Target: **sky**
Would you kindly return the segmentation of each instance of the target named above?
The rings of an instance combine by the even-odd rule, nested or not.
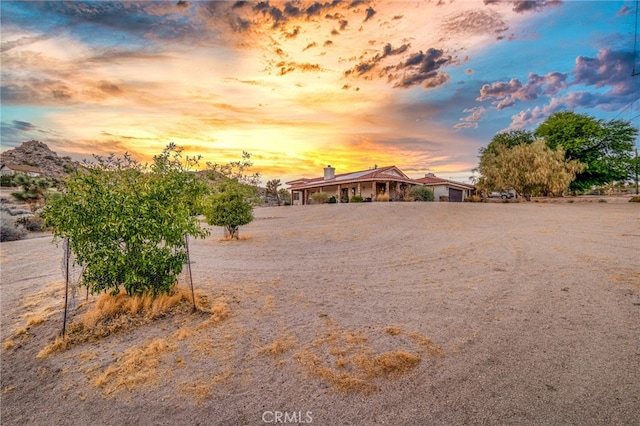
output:
[[[0,3],[1,105],[1,150],[10,149],[27,140],[41,140],[60,155],[80,159],[127,152],[145,163],[172,141],[183,147],[186,155],[202,155],[201,164],[240,160],[243,150],[252,154],[253,170],[262,174],[262,182],[320,176],[328,163],[341,173],[395,165],[415,179],[429,173],[467,182],[478,162],[478,150],[500,131],[519,129],[533,130],[553,112],[569,110],[606,120],[623,118],[640,128],[640,74],[637,46],[636,1],[476,0],[389,1],[346,0],[233,2],[217,1],[38,2],[4,0]]]

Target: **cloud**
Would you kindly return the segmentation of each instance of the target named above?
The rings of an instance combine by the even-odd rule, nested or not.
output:
[[[287,62],[283,61],[276,64],[276,66],[279,70],[278,75],[282,76],[295,71],[306,72],[317,72],[322,71],[322,67],[318,64],[302,63],[298,63],[293,61]]]
[[[478,128],[478,121],[480,121],[486,113],[487,111],[484,107],[480,106],[479,107],[467,108],[462,111],[470,114],[469,115],[460,119],[460,123],[458,123],[453,127],[458,129],[463,128]]]
[[[497,12],[492,10],[473,9],[459,12],[451,17],[442,24],[443,29],[448,33],[470,35],[477,35],[501,33],[508,29],[505,23]]]
[[[484,0],[484,5],[490,5],[509,4],[513,5],[512,11],[519,13],[534,12],[539,12],[548,8],[555,7],[562,5],[563,1],[559,0]]]
[[[597,88],[609,87],[612,95],[622,96],[637,95],[639,89],[638,84],[631,75],[631,70],[633,65],[634,57],[631,52],[618,51],[613,51],[609,49],[601,49],[595,58],[580,56],[576,58],[576,65],[572,73],[574,77],[574,84],[580,84]]]
[[[366,22],[373,17],[376,13],[376,12],[372,7],[368,7],[366,10],[366,18],[365,16],[364,22]]]
[[[13,120],[12,123],[13,127],[17,130],[24,131],[28,131],[37,129],[37,127],[33,124],[29,122],[21,121],[17,120]]]
[[[415,85],[421,85],[425,88],[434,88],[442,85],[450,80],[449,75],[438,70],[442,67],[456,62],[451,56],[445,55],[443,51],[438,49],[430,48],[426,52],[420,51],[412,55],[404,62],[397,65],[396,68],[404,73],[397,78],[397,83],[393,86],[405,88]]]
[[[406,60],[393,64],[388,65],[381,69],[375,74],[371,73],[377,68],[379,63],[390,57],[404,54],[409,50],[410,44],[404,44],[394,49],[391,44],[387,43],[380,52],[370,59],[361,62],[343,73],[345,76],[369,79],[386,77],[388,83],[394,83],[393,88],[407,88],[419,85],[426,89],[430,89],[441,86],[450,80],[450,76],[446,73],[437,70],[442,67],[458,62],[450,56],[444,54],[443,50],[429,48],[425,53],[421,50],[408,56]]]
[[[631,9],[629,6],[625,5],[623,5],[620,10],[616,13],[616,16],[620,17],[623,16],[627,16],[631,14]]]
[[[383,48],[381,52],[376,53],[376,55],[370,59],[362,62],[353,67],[352,69],[345,71],[345,75],[354,75],[361,76],[369,72],[375,68],[379,62],[390,56],[399,55],[406,52],[409,48],[411,44],[404,44],[394,49],[391,44],[387,43]]]
[[[507,82],[495,82],[491,84],[484,84],[480,90],[480,95],[476,100],[481,102],[488,100],[495,100],[491,103],[499,110],[515,105],[516,100],[523,101],[531,101],[536,99],[541,95],[552,96],[567,87],[567,81],[568,74],[556,72],[551,72],[544,76],[533,73],[529,73],[527,85],[523,85],[519,79],[514,78]]]

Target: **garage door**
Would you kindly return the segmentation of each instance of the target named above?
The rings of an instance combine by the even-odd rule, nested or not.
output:
[[[449,188],[449,201],[452,202],[462,202],[463,200],[463,191],[457,189]]]

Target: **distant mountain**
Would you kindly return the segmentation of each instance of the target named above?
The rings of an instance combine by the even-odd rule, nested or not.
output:
[[[23,142],[19,147],[0,153],[0,163],[10,163],[18,165],[25,165],[35,167],[39,169],[43,176],[57,180],[59,180],[76,169],[80,167],[81,163],[73,160],[68,156],[60,157],[44,143],[36,140]]]

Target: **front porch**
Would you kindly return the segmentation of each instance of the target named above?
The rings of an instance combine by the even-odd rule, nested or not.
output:
[[[319,192],[324,192],[330,197],[334,196],[337,203],[349,203],[354,196],[361,196],[364,202],[377,201],[403,201],[407,198],[412,185],[404,182],[392,181],[373,181],[369,182],[359,182],[320,186],[312,188],[298,189],[291,189],[293,205],[300,205],[313,204],[313,194]]]

